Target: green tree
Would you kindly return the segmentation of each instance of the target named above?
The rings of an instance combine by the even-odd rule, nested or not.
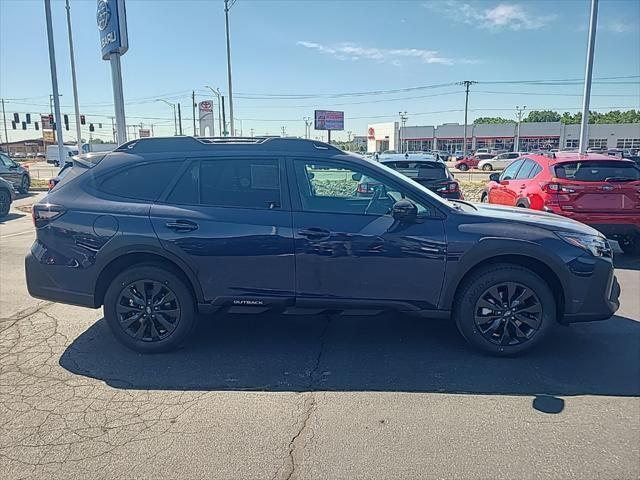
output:
[[[561,120],[561,115],[555,111],[547,110],[542,110],[538,111],[534,110],[529,112],[527,116],[523,120],[523,122],[557,122]]]
[[[93,138],[88,142],[91,144],[101,144],[105,143],[102,139],[98,138]]]
[[[513,120],[508,119],[500,117],[481,117],[476,119],[475,119],[473,123],[474,125],[481,124],[496,124],[515,123],[515,121]]]

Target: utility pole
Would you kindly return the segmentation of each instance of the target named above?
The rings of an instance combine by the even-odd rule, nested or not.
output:
[[[192,104],[193,124],[193,135],[195,136],[197,135],[196,126],[196,108],[195,95],[195,91],[192,91]]]
[[[177,104],[178,117],[179,135],[182,136],[183,134],[182,123],[181,110],[181,106],[179,102]]]
[[[222,119],[223,129],[221,130],[221,134],[222,136],[226,136],[229,134],[228,133],[226,129],[226,120],[225,105],[225,101],[224,96],[221,96],[222,114]]]
[[[281,136],[284,137],[286,136],[286,128],[287,127],[283,126],[281,128],[281,134],[282,132]]]
[[[399,112],[399,114],[401,122],[401,128],[399,133],[400,147],[400,153],[405,153],[405,144],[404,146],[405,132],[404,132],[406,125],[406,121],[408,120],[407,113],[406,111],[402,112]]]
[[[520,126],[523,112],[527,109],[526,105],[521,108],[518,106],[516,106],[517,118],[518,119],[517,124],[517,136],[514,148],[514,152],[518,152],[519,151],[520,143]]]
[[[163,99],[157,99],[154,101],[159,102],[157,101],[162,102],[172,107],[173,111],[174,121],[174,136],[177,136],[177,125],[176,110],[176,106],[175,104]]]
[[[66,9],[68,33],[71,69],[73,94],[74,98],[74,106],[76,122],[76,127],[77,145],[78,151],[81,151],[82,144],[81,137],[80,115],[76,76],[75,63],[75,59],[73,42],[71,20],[69,0],[66,0]]]
[[[465,104],[464,117],[463,138],[463,142],[462,151],[465,158],[467,154],[467,135],[468,113],[468,107],[469,89],[471,85],[477,83],[476,81],[471,81],[465,80],[460,84],[465,86]]]
[[[352,150],[352,146],[351,141],[352,131],[347,131],[348,139],[348,147],[350,153]]]
[[[152,122],[150,126],[151,130],[151,135],[153,138],[154,134],[154,125]]]
[[[597,21],[598,5],[598,0],[591,0],[591,6],[589,32],[584,88],[579,147],[579,154],[585,155],[588,145],[589,115],[590,94],[591,90],[593,63],[595,45]]]
[[[230,129],[232,137],[235,133],[234,128],[234,115],[233,108],[232,85],[232,75],[231,62],[230,43],[229,20],[229,10],[234,4],[236,0],[224,0],[225,23],[226,35],[227,62],[228,78],[229,113],[230,117]]]
[[[53,99],[55,114],[56,132],[58,137],[57,141],[59,152],[59,158],[61,161],[65,158],[63,145],[62,130],[62,126],[60,121],[60,111],[59,96],[56,65],[51,12],[51,4],[50,0],[45,0],[44,2],[47,31],[51,77],[53,94],[54,98]]]
[[[116,130],[115,121],[115,117],[111,117],[112,129],[113,144],[114,143],[116,143]]]
[[[3,121],[5,136],[5,150],[8,155],[9,150],[8,147],[8,134],[6,120],[5,103],[4,98],[1,99],[2,107]],[[46,147],[45,150],[46,152]]]
[[[219,132],[222,137],[223,135],[224,129],[223,125],[222,104],[222,99],[221,101],[222,96],[220,92],[219,88],[218,88],[214,90],[211,86],[205,85],[205,88],[208,88],[217,97],[218,101],[218,110],[219,110],[218,114]]]
[[[250,132],[251,137],[254,137],[254,128],[252,128],[251,127]]]

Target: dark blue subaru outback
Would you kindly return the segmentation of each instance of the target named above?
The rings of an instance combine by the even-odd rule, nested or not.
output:
[[[34,297],[94,308],[104,306],[104,315],[114,335],[127,346],[141,352],[166,351],[182,345],[193,330],[198,313],[210,314],[223,312],[374,315],[385,310],[419,315],[422,321],[441,316],[454,319],[463,337],[476,348],[498,355],[517,354],[539,343],[555,323],[608,319],[618,308],[619,287],[613,273],[612,254],[606,239],[595,229],[553,214],[442,199],[423,186],[379,163],[350,155],[330,145],[308,140],[276,138],[203,138],[182,137],[141,139],[127,143],[110,153],[81,155],[58,185],[32,211],[38,236],[25,260],[28,289]],[[375,179],[375,191],[365,198],[356,194],[362,176]]]

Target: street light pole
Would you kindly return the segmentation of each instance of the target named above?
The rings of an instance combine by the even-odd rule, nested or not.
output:
[[[174,136],[177,136],[178,132],[177,122],[176,113],[176,108],[175,104],[163,99],[157,99],[154,101],[158,102],[159,101],[164,103],[172,107],[173,108],[174,124]]]
[[[233,99],[232,94],[232,75],[231,64],[230,43],[229,20],[229,9],[232,7],[236,0],[224,0],[225,21],[226,33],[227,64],[228,76],[228,90],[229,104],[230,126],[230,132],[231,136],[235,136],[234,125]]]
[[[80,115],[76,75],[74,50],[72,32],[70,9],[69,0],[66,0],[66,11],[68,32],[69,46],[72,81],[72,85],[74,100],[74,106],[76,122],[76,127],[77,145],[78,151],[81,151],[82,144],[81,137]]]
[[[523,112],[526,110],[527,106],[525,105],[521,108],[518,106],[516,106],[517,118],[518,118],[517,125],[517,135],[515,144],[514,148],[514,152],[518,152],[519,151],[520,143],[520,126]]]
[[[400,119],[401,121],[401,125],[399,138],[400,142],[400,153],[404,153],[405,151],[405,147],[404,142],[405,134],[404,130],[406,126],[406,121],[408,120],[407,113],[406,111],[402,112],[399,112]]]
[[[588,142],[589,116],[589,110],[592,75],[595,44],[597,22],[598,0],[592,0],[591,3],[589,34],[585,75],[581,124],[579,146],[579,153],[583,155],[586,153]]]
[[[205,85],[205,88],[208,88],[215,95],[216,95],[218,101],[218,105],[219,115],[218,114],[219,132],[220,136],[224,135],[222,108],[222,101],[221,99],[222,97],[219,89],[213,89],[211,86]]]
[[[63,145],[62,130],[62,126],[60,120],[60,107],[56,64],[54,43],[52,26],[51,5],[50,0],[44,0],[46,22],[48,42],[52,86],[56,128],[57,140],[60,162],[63,162],[65,158]]]

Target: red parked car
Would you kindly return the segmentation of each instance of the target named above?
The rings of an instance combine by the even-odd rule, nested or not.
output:
[[[575,152],[559,152],[550,156],[540,155],[527,155],[514,161],[501,174],[493,173],[481,198],[482,202],[543,210],[565,216],[596,228],[609,238],[617,240],[624,252],[636,255],[640,254],[640,169],[634,161],[598,154],[581,155]]]
[[[490,154],[477,154],[470,157],[461,159],[454,164],[455,168],[461,171],[466,171],[472,168],[477,168],[478,164],[481,160],[490,159],[496,155]]]

